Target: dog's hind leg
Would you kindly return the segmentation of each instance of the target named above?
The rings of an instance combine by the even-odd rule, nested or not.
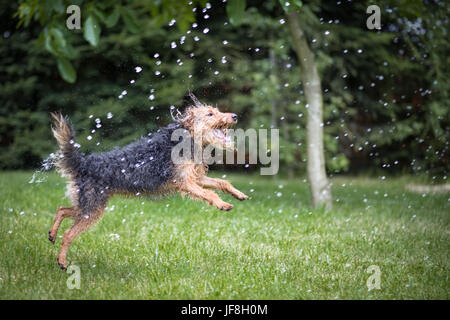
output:
[[[86,214],[79,214],[75,217],[75,221],[73,225],[64,233],[62,243],[61,249],[58,258],[58,262],[59,266],[63,269],[67,269],[66,256],[67,252],[70,245],[78,235],[85,231],[96,221],[100,218],[104,210],[104,206]]]
[[[57,233],[61,223],[65,218],[73,218],[76,216],[77,212],[73,207],[59,207],[57,210],[53,225],[51,229],[48,233],[48,239],[54,244],[56,239]]]

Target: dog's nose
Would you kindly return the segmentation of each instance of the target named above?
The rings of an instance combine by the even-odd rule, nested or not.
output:
[[[232,117],[233,121],[237,122],[238,116],[236,114],[232,114]]]

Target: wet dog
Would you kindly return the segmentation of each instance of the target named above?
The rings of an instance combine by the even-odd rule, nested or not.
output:
[[[234,206],[222,200],[212,189],[227,192],[241,201],[249,198],[225,180],[207,177],[208,167],[204,161],[196,161],[191,157],[183,157],[181,161],[173,161],[173,151],[182,139],[189,139],[193,146],[203,149],[209,144],[226,149],[232,143],[227,137],[227,129],[237,123],[237,115],[232,113],[222,113],[217,108],[201,103],[192,95],[194,104],[174,118],[174,123],[159,129],[135,142],[108,152],[85,155],[79,152],[79,146],[74,139],[74,131],[68,120],[60,114],[52,113],[54,124],[52,130],[59,146],[55,166],[60,173],[68,179],[67,192],[73,207],[58,207],[53,225],[47,238],[54,244],[61,221],[66,218],[74,219],[74,223],[63,235],[61,248],[58,258],[58,263],[62,269],[67,268],[66,255],[69,247],[76,237],[86,230],[101,217],[109,199],[113,194],[146,195],[153,194],[164,195],[177,192],[195,199],[202,200],[222,210],[231,210]],[[173,135],[176,130],[187,132],[187,137],[173,140]]]

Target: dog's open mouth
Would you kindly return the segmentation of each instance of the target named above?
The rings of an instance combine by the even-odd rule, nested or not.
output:
[[[228,144],[232,142],[232,138],[226,134],[228,134],[228,128],[224,127],[221,128],[218,128],[213,130],[213,132],[214,136],[220,140],[225,144]]]

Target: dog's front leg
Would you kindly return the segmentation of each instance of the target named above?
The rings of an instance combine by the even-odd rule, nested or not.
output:
[[[227,192],[237,199],[242,201],[248,199],[248,196],[243,193],[234,187],[233,187],[231,183],[225,180],[216,178],[212,178],[205,176],[201,178],[200,183],[203,187],[216,189],[225,192]]]
[[[188,194],[191,198],[202,200],[207,202],[211,205],[215,206],[221,210],[229,211],[229,210],[233,209],[233,205],[223,201],[217,194],[210,190],[205,189],[198,185],[194,183],[190,183],[188,184],[184,184],[180,189],[181,194]]]

